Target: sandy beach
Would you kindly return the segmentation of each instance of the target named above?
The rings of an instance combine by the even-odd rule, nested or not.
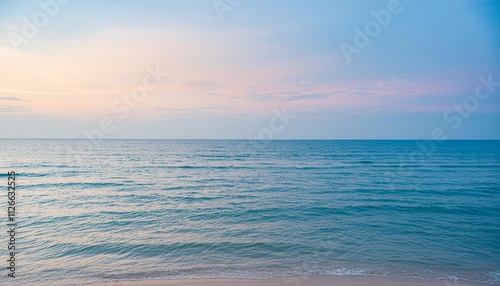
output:
[[[331,276],[300,276],[296,277],[286,277],[258,280],[260,279],[190,279],[168,280],[121,281],[112,282],[88,284],[88,286],[283,286],[287,285],[298,286],[435,286],[439,285],[446,286],[479,286],[488,284],[474,284],[452,281],[454,280],[440,280],[434,281],[411,279],[396,279],[377,277]]]

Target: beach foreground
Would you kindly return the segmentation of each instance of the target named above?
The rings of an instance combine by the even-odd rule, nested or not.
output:
[[[451,280],[440,280],[434,281],[410,279],[398,279],[375,277],[334,276],[299,276],[295,277],[284,277],[269,279],[190,279],[168,280],[121,281],[88,284],[88,286],[222,286],[283,286],[287,285],[300,286],[435,286],[439,285],[448,286],[471,286],[488,285],[486,284],[475,284],[458,282]]]

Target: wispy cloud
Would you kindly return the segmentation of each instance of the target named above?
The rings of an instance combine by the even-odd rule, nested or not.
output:
[[[16,97],[0,97],[0,100],[7,101],[26,101],[26,100]]]
[[[217,82],[213,81],[190,81],[185,83],[185,87],[196,89],[202,91],[210,91],[218,89],[220,86],[221,85]]]
[[[258,101],[271,102],[288,102],[305,100],[312,99],[325,99],[336,94],[333,92],[317,92],[310,90],[297,90],[275,91],[260,91],[253,88],[248,90],[247,95],[254,100]]]
[[[348,86],[323,85],[317,86],[305,83],[305,81],[301,81],[299,85],[293,86],[286,88],[261,88],[251,87],[246,89],[246,96],[251,99],[258,102],[289,102],[311,100],[321,100],[333,97],[342,98],[365,98],[377,96],[409,96],[423,93],[427,89],[432,88],[432,85],[426,86],[426,82],[416,81],[394,77],[379,81],[372,83],[352,83]]]
[[[434,87],[429,83],[422,81],[413,80],[395,77],[392,77],[385,80],[378,81],[373,84],[359,85],[346,88],[335,91],[336,94],[344,94],[354,96],[366,97],[373,96],[400,96],[422,94],[428,89]]]
[[[22,106],[16,106],[6,105],[4,106],[0,106],[0,113],[25,113],[31,111],[27,108]]]

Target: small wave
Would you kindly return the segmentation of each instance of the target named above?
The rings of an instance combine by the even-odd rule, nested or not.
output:
[[[444,168],[456,169],[465,168],[500,168],[500,165],[438,165],[435,167]],[[432,166],[431,164],[430,166]]]
[[[49,183],[29,184],[25,184],[24,187],[27,188],[61,188],[74,187],[78,187],[82,189],[89,188],[95,188],[114,187],[118,187],[127,185],[122,183],[102,182],[71,182],[57,183],[51,182]]]
[[[317,275],[318,274],[322,275],[343,276],[364,276],[371,275],[369,270],[365,269],[355,268],[351,269],[343,268],[338,268],[340,269],[328,270],[318,271]]]
[[[16,172],[15,175],[17,177],[43,177],[48,176],[51,174],[43,173],[30,173]],[[4,173],[0,173],[0,177],[8,177],[9,175],[10,174]]]
[[[500,270],[496,270],[496,271],[489,272],[488,274],[492,279],[495,282],[500,282]]]
[[[244,166],[236,166],[232,165],[228,166],[217,165],[219,166],[209,165],[203,165],[199,166],[193,165],[184,165],[180,166],[165,166],[165,168],[170,168],[189,169],[237,169],[248,168]]]

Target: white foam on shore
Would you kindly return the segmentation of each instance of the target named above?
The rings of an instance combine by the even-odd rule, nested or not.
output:
[[[352,269],[342,268],[338,268],[340,269],[328,270],[319,271],[316,273],[322,275],[343,276],[369,276],[371,272],[369,270],[365,269],[356,268]]]

